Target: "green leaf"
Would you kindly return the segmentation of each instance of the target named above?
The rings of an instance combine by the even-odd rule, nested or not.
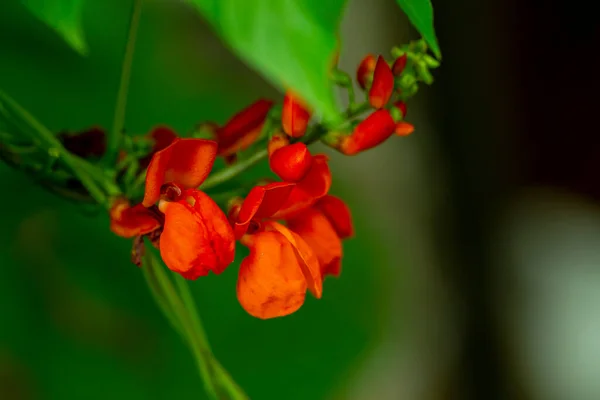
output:
[[[24,5],[37,17],[59,33],[68,44],[74,49],[81,54],[87,54],[88,50],[87,44],[84,37],[83,30],[81,25],[83,5],[85,0],[21,0]]]
[[[438,44],[433,21],[433,7],[430,0],[396,0],[400,7],[407,15],[413,25],[426,41],[437,58],[441,60],[441,52]]]
[[[275,85],[283,90],[290,88],[294,90],[309,104],[322,113],[327,120],[334,121],[338,118],[338,112],[329,77],[333,56],[338,44],[336,34],[345,0],[334,0],[325,3],[319,0],[281,0],[277,1],[265,0],[188,0],[214,27],[226,43],[241,59],[260,72]]]

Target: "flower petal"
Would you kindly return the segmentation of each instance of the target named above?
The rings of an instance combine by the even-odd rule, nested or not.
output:
[[[217,146],[216,142],[202,139],[187,139],[176,139],[166,148],[154,154],[147,170],[145,192],[143,201],[143,205],[148,207],[155,203],[160,197],[160,188],[165,183],[174,183],[186,189],[197,187],[206,179],[213,165],[216,154]]]
[[[243,242],[250,248],[250,255],[243,260],[240,267],[237,285],[237,298],[241,305],[250,315],[263,319],[273,318],[288,315],[299,309],[304,302],[307,288],[306,280],[299,265],[299,260],[293,247],[284,235],[275,231],[264,231],[251,235],[246,235]]]
[[[375,67],[372,85],[369,91],[369,103],[375,108],[379,109],[385,106],[392,94],[394,89],[394,76],[390,68],[385,59],[381,56],[379,56]]]
[[[270,169],[284,181],[293,182],[300,181],[307,173],[311,167],[313,158],[307,147],[304,143],[300,142],[282,147],[273,152],[269,159]]]
[[[179,273],[186,279],[195,279],[212,271],[216,274],[220,274],[234,260],[235,244],[232,230],[224,214],[212,199],[202,192],[195,190],[186,191],[182,201],[174,202],[161,202],[160,208],[165,214],[164,229],[160,238],[160,249],[162,258],[169,269]]]
[[[288,220],[288,228],[300,236],[303,240],[313,251],[319,263],[322,276],[328,275],[339,276],[341,269],[342,246],[341,241],[332,225],[326,216],[320,212],[314,209],[310,209],[292,219]]]
[[[266,228],[270,230],[275,230],[285,236],[292,245],[299,259],[299,265],[305,277],[307,283],[307,287],[316,298],[321,298],[322,294],[322,279],[319,261],[312,249],[299,235],[286,227],[276,222],[269,222]]]
[[[296,138],[303,136],[306,131],[308,123],[311,117],[311,113],[308,108],[300,98],[290,91],[287,91],[284,97],[281,117],[283,130],[288,136]]]
[[[225,156],[231,155],[246,148],[256,140],[261,131],[264,122],[273,104],[271,100],[259,99],[235,115],[221,128],[217,129],[216,133],[219,145],[218,148],[218,155]]]
[[[335,196],[327,195],[319,200],[314,206],[325,215],[335,230],[340,239],[344,239],[354,235],[354,231],[352,218],[350,210],[343,200]]]
[[[314,204],[318,200],[327,194],[330,188],[332,179],[326,155],[317,155],[313,157],[312,166],[306,175],[293,189],[285,202],[276,213],[271,216],[275,219],[285,219],[306,209]]]
[[[241,238],[246,232],[248,225],[253,218],[259,219],[271,217],[277,210],[279,210],[289,196],[295,185],[294,183],[284,182],[277,182],[259,186],[255,186],[246,197],[238,213],[234,228],[236,238]]]
[[[372,148],[382,143],[386,140],[393,134],[396,127],[395,123],[389,111],[385,109],[381,109],[374,112],[356,126],[353,132],[350,136],[346,136],[341,143],[341,153],[348,155],[354,155],[358,153]]]
[[[137,236],[146,234],[159,228],[161,224],[149,210],[140,203],[132,207],[126,199],[118,199],[113,204],[109,212],[110,218],[110,228],[112,232],[119,236],[126,238],[131,238]]]

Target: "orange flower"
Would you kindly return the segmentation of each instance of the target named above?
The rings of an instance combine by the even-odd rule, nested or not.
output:
[[[264,319],[287,315],[297,310],[303,304],[307,288],[315,297],[320,298],[322,293],[322,281],[318,259],[312,249],[301,237],[284,226],[270,219],[286,202],[297,184],[291,183],[279,182],[253,188],[241,205],[235,208],[232,217],[236,237],[250,249],[250,255],[244,259],[240,267],[237,288],[238,299],[243,308],[251,315]]]
[[[394,86],[394,76],[389,66],[383,57],[379,56],[374,72],[372,85],[369,91],[369,103],[375,108],[379,109],[384,107],[389,100],[393,92]]]
[[[341,239],[351,236],[353,232],[351,216],[348,207],[339,199],[332,196],[326,196],[310,208],[287,221],[287,227],[296,233],[311,247],[319,262],[322,276],[328,275],[339,276],[341,269],[342,247]]]
[[[218,150],[217,155],[226,157],[234,154],[247,148],[256,141],[262,129],[265,120],[273,104],[271,100],[259,99],[229,119],[223,127],[219,128],[215,128],[215,139],[218,143]]]
[[[109,212],[110,220],[110,228],[112,232],[119,236],[126,238],[131,238],[149,233],[157,229],[162,225],[158,218],[153,212],[142,205],[138,204],[132,207],[126,199],[119,198],[115,200]]]
[[[164,225],[159,245],[162,258],[169,269],[179,273],[186,279],[195,279],[200,276],[207,275],[210,270],[219,275],[233,260],[235,248],[234,235],[225,215],[209,196],[195,188],[201,184],[210,172],[216,156],[217,144],[212,141],[200,139],[176,139],[166,148],[154,154],[147,171],[145,192],[142,204],[148,208],[160,200],[158,208],[164,215]]]
[[[367,89],[370,79],[372,79],[372,75],[375,68],[376,63],[376,59],[372,54],[368,54],[361,62],[358,67],[356,75],[356,79],[360,86],[363,90]]]
[[[343,137],[340,143],[339,148],[341,152],[347,155],[354,155],[360,152],[374,147],[380,144],[389,138],[394,133],[396,125],[388,110],[378,110],[369,115],[365,120],[358,124],[351,135]]]
[[[291,137],[297,138],[303,136],[306,131],[308,123],[311,117],[311,113],[307,106],[294,93],[287,91],[283,100],[282,117],[281,115],[283,131]]]

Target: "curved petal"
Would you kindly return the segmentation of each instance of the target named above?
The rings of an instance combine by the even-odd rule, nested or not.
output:
[[[337,197],[331,195],[327,195],[319,200],[314,206],[325,215],[340,239],[345,239],[354,235],[354,230],[352,218],[350,210],[343,200]]]
[[[271,216],[275,219],[286,219],[312,206],[318,200],[327,194],[330,188],[332,179],[326,155],[317,155],[313,157],[312,166],[306,175],[291,192],[285,202],[276,213]]]
[[[131,207],[128,201],[124,199],[120,199],[114,202],[109,212],[110,218],[110,228],[112,232],[119,236],[126,238],[130,238],[149,233],[159,228],[161,224],[147,208],[140,204]]]
[[[319,261],[313,250],[299,235],[286,227],[276,222],[269,222],[266,229],[272,229],[282,234],[292,245],[298,258],[299,264],[307,283],[307,287],[316,298],[321,298],[322,294],[322,279]]]
[[[166,148],[154,154],[147,170],[145,192],[143,201],[143,205],[148,207],[155,203],[160,197],[160,188],[164,183],[171,182],[187,189],[197,187],[205,180],[212,168],[216,155],[217,147],[217,143],[213,141],[201,139],[189,139],[176,139]]]
[[[299,265],[298,259],[292,245],[281,233],[273,231],[266,231],[255,234],[244,236],[244,242],[250,249],[250,254],[241,263],[237,284],[237,298],[243,308],[252,316],[263,319],[273,318],[288,315],[298,310],[304,302],[307,288],[306,280]]]
[[[342,246],[341,241],[332,225],[326,216],[317,210],[311,209],[288,221],[288,227],[302,238],[305,243],[312,249],[318,260],[320,267],[320,271],[323,277],[327,275],[339,276],[341,269]]]
[[[244,235],[251,220],[256,218],[257,219],[267,218],[274,214],[283,204],[289,196],[295,185],[294,183],[282,182],[276,182],[260,186],[255,186],[249,193],[244,200],[238,214],[234,229],[236,238],[240,238]]]
[[[284,181],[295,182],[302,180],[310,169],[313,159],[307,147],[304,143],[299,142],[297,143],[288,145],[280,148],[273,152],[269,159],[269,165],[272,171]]]
[[[165,214],[164,228],[160,238],[160,249],[163,260],[169,269],[179,273],[186,279],[195,279],[212,271],[216,274],[220,274],[234,260],[235,243],[232,231],[224,214],[209,196],[199,191],[189,191],[182,201],[174,202],[161,202],[160,208]]]
[[[259,99],[235,115],[221,128],[217,129],[216,133],[219,145],[218,154],[224,156],[228,156],[246,148],[256,140],[260,133],[264,122],[273,104],[271,100]]]

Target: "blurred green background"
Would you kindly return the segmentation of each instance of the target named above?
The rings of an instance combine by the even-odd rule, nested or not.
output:
[[[261,322],[246,315],[235,300],[236,266],[191,284],[216,355],[253,399],[440,400],[444,399],[593,400],[600,398],[600,191],[600,137],[597,133],[598,80],[600,31],[594,12],[555,0],[541,2],[457,0],[434,0],[436,28],[444,57],[433,87],[422,90],[409,106],[408,120],[416,125],[416,133],[350,159],[332,153],[333,191],[348,201],[356,219],[357,237],[346,242],[342,278],[326,280],[323,300],[310,299],[298,313],[282,319]],[[0,399],[123,399],[203,398],[204,393],[191,356],[155,307],[139,270],[129,263],[129,242],[110,235],[106,215],[89,216],[83,210],[41,190],[24,174],[0,164],[1,183],[0,264]],[[196,14],[178,1],[148,0],[141,20],[126,122],[128,132],[141,135],[160,122],[185,132],[204,119],[220,122],[261,95],[279,100],[283,96],[232,55]],[[0,5],[0,86],[54,131],[111,124],[130,3],[116,0],[89,3],[84,10],[84,28],[90,49],[89,57],[80,57],[14,0]],[[343,17],[340,66],[351,73],[365,53],[387,53],[390,47],[417,37],[393,0],[350,0]]]

